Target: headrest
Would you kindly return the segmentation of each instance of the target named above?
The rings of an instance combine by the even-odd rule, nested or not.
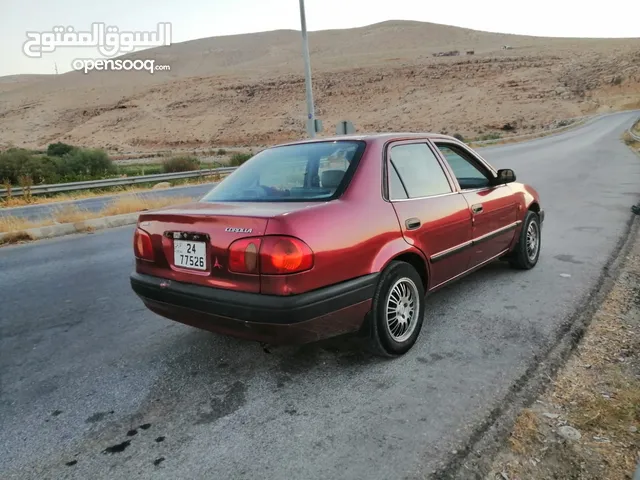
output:
[[[340,170],[327,170],[321,173],[321,181],[322,187],[329,188],[337,188],[341,181],[346,171]]]

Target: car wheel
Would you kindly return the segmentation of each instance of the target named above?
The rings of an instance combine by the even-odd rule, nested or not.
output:
[[[408,351],[415,343],[422,327],[424,314],[424,288],[418,272],[409,263],[394,261],[382,271],[374,296],[370,320],[370,330],[369,347],[372,352],[381,356],[392,357],[402,355]]]
[[[541,227],[538,214],[532,211],[528,211],[525,217],[517,244],[509,258],[510,265],[514,268],[526,270],[534,267],[537,263],[540,255],[541,241]]]

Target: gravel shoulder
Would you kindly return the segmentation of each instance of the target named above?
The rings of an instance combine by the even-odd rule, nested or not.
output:
[[[519,414],[504,446],[495,459],[486,480],[502,479],[509,480],[532,478],[541,479],[564,478],[624,480],[631,478],[636,468],[640,468],[640,241],[636,235],[626,254],[622,252],[618,260],[620,267],[619,275],[594,315],[586,331],[569,359],[545,392]]]

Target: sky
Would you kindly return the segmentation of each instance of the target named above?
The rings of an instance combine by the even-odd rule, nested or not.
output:
[[[121,31],[156,32],[158,22],[171,22],[171,43],[207,37],[283,29],[300,30],[299,0],[111,0],[95,3],[85,0],[0,0],[0,29],[2,36],[0,63],[0,76],[30,73],[55,73],[56,64],[60,74],[70,70],[72,61],[77,58],[105,58],[93,47],[66,47],[42,54],[42,58],[31,58],[23,53],[23,44],[28,40],[27,32],[51,32],[54,26],[72,27],[76,31],[91,31],[92,22],[102,22],[107,26],[115,26]],[[359,27],[387,20],[411,20],[437,23],[494,32],[556,37],[640,37],[640,0],[623,0],[591,1],[594,8],[589,7],[589,0],[541,0],[526,2],[510,0],[454,0],[446,2],[429,0],[305,0],[307,29],[311,31]]]

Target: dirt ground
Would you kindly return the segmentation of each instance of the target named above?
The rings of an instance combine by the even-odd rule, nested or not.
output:
[[[352,120],[358,132],[389,131],[435,131],[461,134],[467,139],[532,133],[559,125],[562,120],[615,110],[640,108],[640,39],[563,39],[496,34],[427,23],[403,21],[390,21],[362,28],[309,33],[316,114],[325,124],[321,136],[333,134],[340,119]],[[0,146],[45,147],[49,142],[62,141],[83,146],[101,147],[115,153],[204,148],[259,146],[305,137],[306,109],[300,34],[294,31],[276,31],[190,41],[134,54],[131,58],[154,58],[158,64],[170,64],[171,72],[100,72],[0,77]],[[433,56],[458,49],[460,56]]]
[[[496,457],[487,480],[557,480],[626,480],[631,479],[640,460],[640,239],[636,238],[635,243],[624,260],[620,276],[593,318],[592,322],[573,355],[560,371],[545,393],[520,414],[503,450]]]

